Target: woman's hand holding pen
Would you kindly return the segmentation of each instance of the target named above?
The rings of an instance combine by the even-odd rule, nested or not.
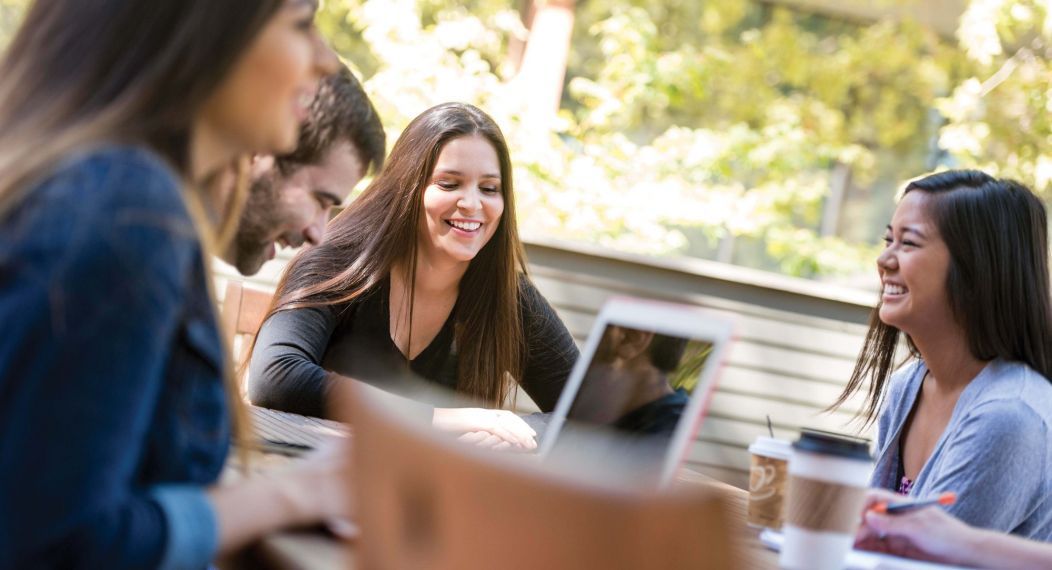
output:
[[[868,494],[863,512],[863,523],[856,540],[856,548],[893,554],[910,558],[948,563],[960,563],[962,555],[971,543],[974,530],[936,506],[929,506],[892,514],[878,512],[874,507],[902,501],[903,497],[885,490],[871,489]]]

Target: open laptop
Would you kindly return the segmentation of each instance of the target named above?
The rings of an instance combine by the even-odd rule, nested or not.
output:
[[[540,454],[547,460],[612,463],[639,479],[655,480],[659,486],[668,484],[674,477],[700,427],[715,389],[717,375],[732,333],[732,323],[697,307],[615,296],[604,304],[546,428],[540,444]]]
[[[698,307],[616,296],[606,302],[598,315],[587,342],[569,378],[554,412],[525,417],[526,421],[540,433],[540,456],[548,461],[582,467],[593,463],[620,470],[621,479],[664,486],[673,479],[699,429],[716,386],[716,377],[732,332],[732,322],[715,316]],[[253,407],[256,430],[260,443],[272,451],[294,454],[314,447],[323,435],[333,435],[343,431],[338,423]],[[425,382],[419,385],[419,400],[438,403],[443,397],[433,396]]]

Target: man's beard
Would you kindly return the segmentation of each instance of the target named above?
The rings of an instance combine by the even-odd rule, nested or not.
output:
[[[269,173],[256,180],[252,181],[248,196],[236,234],[230,246],[233,256],[235,266],[240,273],[247,276],[256,274],[267,259],[265,254],[273,242],[273,234],[280,225],[282,217],[281,215],[280,192],[275,182],[273,173]]]

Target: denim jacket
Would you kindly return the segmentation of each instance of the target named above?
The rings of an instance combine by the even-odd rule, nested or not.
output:
[[[171,169],[156,156],[141,148],[110,146],[72,157],[28,192],[27,197],[0,219],[0,568],[201,568],[214,557],[218,541],[216,516],[203,488],[218,478],[228,449],[230,431],[222,382],[222,349],[206,285],[207,275],[196,234],[183,200],[180,182]]]

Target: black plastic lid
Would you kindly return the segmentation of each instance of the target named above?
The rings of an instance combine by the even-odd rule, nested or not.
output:
[[[832,455],[850,459],[871,460],[869,439],[844,435],[816,429],[803,428],[797,441],[792,444],[793,448],[798,450],[826,455]]]

